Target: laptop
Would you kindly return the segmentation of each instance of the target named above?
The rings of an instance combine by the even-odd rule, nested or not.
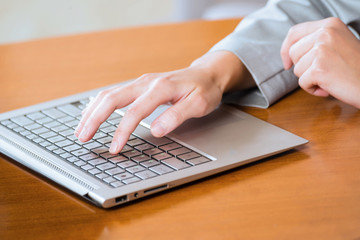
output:
[[[78,123],[81,116],[81,110],[85,108],[90,98],[94,96],[105,87],[7,112],[0,114],[0,152],[100,207],[108,208],[127,203],[163,191],[221,172],[298,147],[308,142],[307,140],[252,116],[231,106],[223,104],[210,114],[201,118],[188,120],[173,132],[162,138],[156,138],[152,136],[149,129],[151,122],[169,106],[160,106],[147,118],[140,123],[129,139],[126,145],[119,154],[113,155],[108,152],[113,134],[126,109],[116,110],[101,126],[90,142],[83,143],[79,142],[74,135],[74,130]]]

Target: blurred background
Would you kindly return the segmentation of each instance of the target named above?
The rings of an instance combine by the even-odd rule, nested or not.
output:
[[[0,44],[27,41],[35,39],[52,37],[97,31],[107,30],[128,27],[167,23],[193,20],[198,19],[221,19],[245,16],[265,5],[266,0],[0,0]]]

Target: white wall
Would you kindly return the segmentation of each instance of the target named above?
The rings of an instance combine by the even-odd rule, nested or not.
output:
[[[22,41],[40,38],[57,36],[125,27],[132,26],[203,18],[212,19],[246,15],[246,14],[263,5],[266,0],[0,0],[0,44]],[[228,6],[229,2],[238,5]],[[253,6],[249,8],[245,6]]]

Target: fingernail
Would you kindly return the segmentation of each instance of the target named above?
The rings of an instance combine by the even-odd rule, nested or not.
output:
[[[112,153],[117,153],[119,146],[119,142],[117,140],[113,140],[110,147],[109,152]]]
[[[78,137],[79,137],[80,131],[79,133],[80,127],[80,123],[76,128],[74,132],[75,136]]]
[[[79,137],[78,137],[80,141],[85,141],[87,139],[90,132],[88,128],[86,127],[84,127],[79,135]]]
[[[158,137],[165,135],[166,133],[166,126],[164,126],[164,123],[159,121],[159,122],[155,124],[153,128],[151,129],[153,134],[156,136],[160,136]]]

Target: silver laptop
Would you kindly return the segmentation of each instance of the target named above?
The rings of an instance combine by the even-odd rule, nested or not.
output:
[[[79,142],[74,135],[74,130],[77,125],[81,115],[81,111],[86,105],[91,97],[96,95],[102,88],[0,114],[0,152],[68,189],[100,207],[107,208],[122,204],[208,176],[258,160],[296,147],[305,144],[306,140],[289,132],[263,121],[230,106],[222,105],[209,115],[202,118],[188,120],[172,133],[162,138],[155,138],[150,133],[149,127],[152,120],[168,107],[162,105],[151,115],[141,122],[129,139],[126,145],[119,155],[111,155],[108,150],[113,134],[126,109],[116,110],[102,125],[92,140],[86,143]]]

